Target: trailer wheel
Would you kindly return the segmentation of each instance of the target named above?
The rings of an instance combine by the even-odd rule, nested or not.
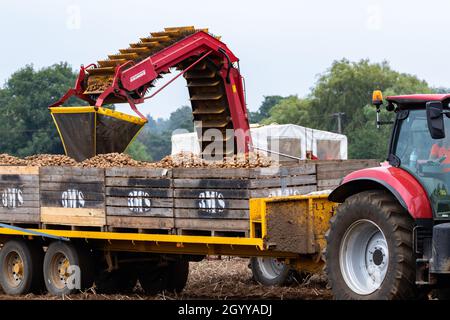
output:
[[[120,268],[120,269],[102,273],[99,278],[95,280],[96,288],[99,293],[109,294],[120,293],[131,293],[135,287],[138,279],[137,274],[135,269],[128,266],[124,266]]]
[[[29,242],[21,240],[9,240],[3,247],[0,252],[0,284],[6,294],[13,295],[19,295],[26,294],[30,292],[37,292],[42,289],[43,285],[42,270],[43,251],[42,248]]]
[[[387,191],[375,190],[360,193],[350,197],[341,205],[337,209],[336,215],[331,219],[331,226],[326,236],[328,244],[326,250],[326,271],[335,299],[358,299],[365,300],[404,299],[419,299],[420,293],[415,285],[415,261],[412,238],[413,220],[400,204]]]
[[[169,275],[167,287],[167,290],[172,292],[181,293],[185,287],[188,279],[189,271],[189,261],[182,259],[175,261],[170,263],[168,267]]]
[[[160,293],[168,288],[170,275],[168,266],[161,266],[154,262],[152,263],[144,263],[140,268],[138,277],[140,285],[146,294],[152,295]]]
[[[78,290],[83,290],[89,288],[93,283],[93,269],[91,265],[91,260],[86,250],[76,247],[71,244],[60,242],[54,242],[49,245],[44,258],[44,276],[46,288],[50,294],[59,296],[71,294]]]
[[[288,285],[292,283],[294,278],[294,272],[289,266],[275,258],[267,257],[253,257],[250,261],[250,268],[251,268],[254,280],[259,283],[266,286],[281,286]]]

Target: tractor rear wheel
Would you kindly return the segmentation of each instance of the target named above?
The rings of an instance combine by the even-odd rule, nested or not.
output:
[[[336,215],[330,220],[331,226],[327,233],[326,264],[326,271],[335,299],[381,300],[390,299],[420,299],[420,293],[415,284],[415,258],[413,250],[413,219],[390,193],[379,190],[358,193],[350,197],[337,208]]]

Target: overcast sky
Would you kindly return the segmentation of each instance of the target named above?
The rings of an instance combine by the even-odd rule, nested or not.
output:
[[[400,71],[415,74],[432,85],[450,87],[450,62],[449,25],[450,1],[392,0],[388,1],[376,0],[312,0],[308,1],[280,0],[261,0],[257,1],[239,0],[216,1],[190,0],[164,1],[108,0],[0,0],[0,31],[1,51],[0,84],[4,83],[13,72],[27,64],[33,64],[37,69],[57,62],[66,61],[75,69],[104,58],[153,31],[159,31],[168,26],[194,25],[200,28],[209,28],[212,33],[218,35],[241,60],[241,70],[246,80],[248,105],[250,110],[257,110],[264,95],[306,95],[317,80],[317,75],[324,72],[334,60],[344,58],[355,60],[370,58],[374,63],[387,59],[393,68]],[[180,79],[151,101],[139,108],[155,117],[166,117],[180,105],[190,105],[184,79]]]

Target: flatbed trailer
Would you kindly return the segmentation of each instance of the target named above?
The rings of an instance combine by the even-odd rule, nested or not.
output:
[[[322,251],[326,245],[324,235],[336,205],[328,200],[326,194],[296,195],[296,193],[316,192],[320,189],[318,179],[334,181],[357,168],[372,166],[374,161],[303,162],[290,167],[251,169],[170,169],[114,168],[110,169],[46,167],[0,167],[0,186],[2,194],[2,205],[0,209],[0,241],[2,245],[0,252],[0,283],[6,293],[21,294],[46,288],[51,294],[60,295],[91,287],[94,283],[100,293],[123,292],[131,289],[138,280],[145,292],[154,293],[164,290],[181,291],[187,280],[189,261],[199,261],[209,255],[271,258],[280,260],[290,267],[304,272],[317,272],[323,268]]]

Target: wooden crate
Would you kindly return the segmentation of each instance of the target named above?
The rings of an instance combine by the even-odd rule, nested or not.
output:
[[[110,169],[106,169],[106,205],[107,223],[110,228],[155,229],[168,230],[174,227],[172,176],[171,170],[163,169],[130,168],[114,168]]]
[[[366,168],[375,167],[379,167],[379,161],[375,160],[334,160],[332,161],[317,161],[316,165],[317,169],[317,187],[319,191],[324,190],[332,190],[336,188],[344,177],[352,172],[362,169]]]
[[[173,170],[174,196],[174,205],[175,225],[178,233],[187,234],[191,231],[226,232],[240,232],[247,233],[249,229],[249,201],[250,191],[249,170],[243,169],[211,169],[182,168]]]
[[[0,221],[4,223],[16,223],[39,224],[40,220],[39,213],[39,168],[35,167],[11,166],[0,166],[0,192],[1,196],[0,209]]]
[[[101,227],[106,224],[105,209],[105,185],[104,170],[95,168],[52,167],[44,167],[40,169],[40,194],[41,216],[41,222],[50,225],[61,225],[95,227]]]

